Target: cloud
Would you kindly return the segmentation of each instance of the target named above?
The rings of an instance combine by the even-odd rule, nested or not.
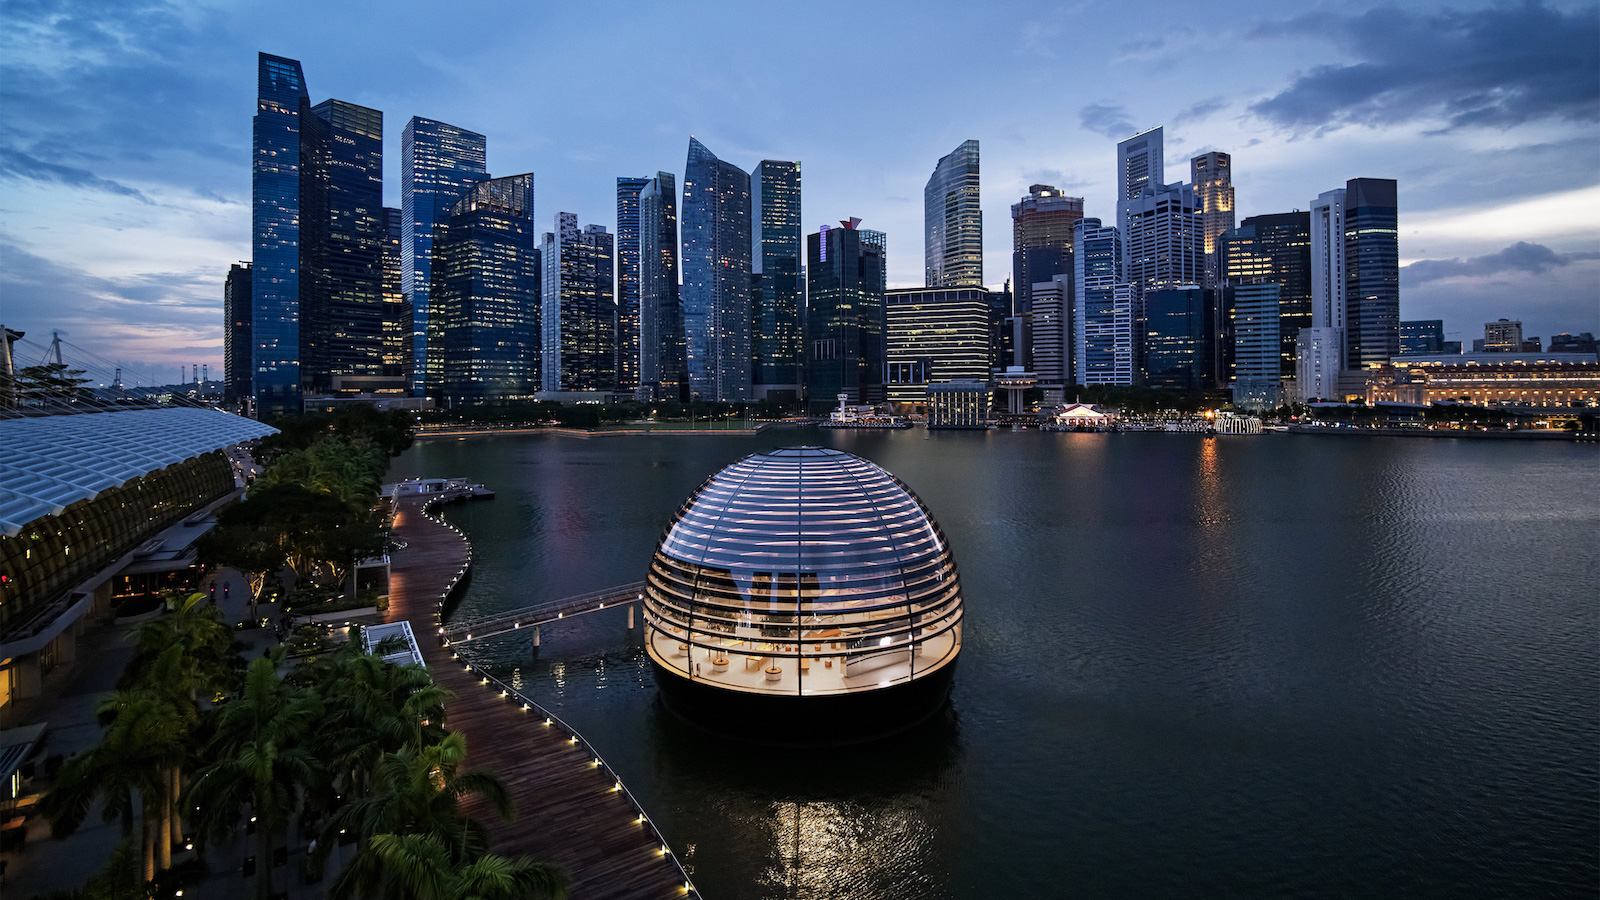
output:
[[[146,204],[154,203],[139,190],[116,181],[97,176],[89,170],[41,160],[15,147],[0,147],[0,178],[12,178],[37,181],[98,190],[135,198]]]
[[[1600,70],[1600,15],[1591,7],[1569,12],[1547,7],[1539,0],[1528,0],[1522,4],[1415,14],[1387,5],[1349,16],[1319,13],[1262,24],[1252,34],[1261,38],[1310,36],[1330,39],[1356,58],[1350,63],[1319,66],[1299,75],[1284,91],[1251,105],[1250,111],[1283,129],[1322,132],[1348,125],[1378,126],[1420,119],[1443,120],[1442,131],[1476,126],[1502,128],[1548,119],[1582,122],[1600,121],[1600,94],[1595,73]]]
[[[1081,125],[1085,129],[1105,136],[1114,140],[1120,140],[1132,135],[1137,130],[1127,113],[1126,108],[1119,104],[1094,103],[1083,107],[1079,112]]]
[[[1510,273],[1539,274],[1583,260],[1600,259],[1600,252],[1559,253],[1540,243],[1518,242],[1497,252],[1469,258],[1419,260],[1403,267],[1401,271],[1402,281],[1416,285],[1447,278],[1462,277],[1480,278]]]
[[[1226,109],[1229,105],[1228,101],[1221,97],[1215,97],[1197,102],[1180,111],[1171,120],[1176,123],[1203,119],[1216,112]]]

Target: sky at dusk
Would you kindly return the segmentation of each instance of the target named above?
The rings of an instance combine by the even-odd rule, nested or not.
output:
[[[1528,336],[1600,330],[1600,3],[1309,3],[815,2],[803,4],[241,3],[8,0],[0,12],[0,322],[48,342],[48,331],[159,381],[174,381],[180,364],[203,363],[220,372],[223,280],[230,263],[250,258],[250,151],[258,50],[301,60],[313,103],[333,97],[384,111],[386,204],[399,206],[400,131],[415,114],[485,133],[491,175],[535,172],[537,227],[548,231],[558,210],[615,230],[615,177],[682,171],[690,135],[747,171],[763,158],[801,160],[806,230],[853,216],[887,233],[890,285],[922,284],[922,189],[937,159],[970,137],[981,141],[986,282],[997,287],[1010,275],[1010,205],[1038,181],[1084,197],[1087,215],[1114,219],[1115,141],[1150,126],[1166,125],[1166,182],[1187,180],[1189,157],[1213,148],[1232,153],[1238,217],[1308,208],[1313,197],[1358,176],[1399,180],[1402,319],[1444,318],[1448,338],[1470,343],[1488,319],[1521,318]]]

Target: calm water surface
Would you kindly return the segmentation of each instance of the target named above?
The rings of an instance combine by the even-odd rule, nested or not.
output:
[[[841,750],[783,751],[710,739],[661,708],[643,650],[620,609],[545,628],[537,654],[525,633],[469,646],[471,654],[576,725],[620,772],[712,900],[801,897],[899,898],[1293,896],[1597,896],[1600,880],[1600,451],[1591,445],[1274,435],[1203,440],[1195,436],[912,432],[769,432],[760,436],[530,437],[421,442],[396,463],[392,476],[471,476],[499,492],[496,500],[447,508],[475,544],[475,572],[459,614],[482,614],[640,579],[667,518],[707,475],[748,453],[805,442],[833,445],[880,463],[920,493],[949,536],[960,564],[967,608],[966,641],[948,714],[891,742]],[[528,827],[561,827],[525,809]]]

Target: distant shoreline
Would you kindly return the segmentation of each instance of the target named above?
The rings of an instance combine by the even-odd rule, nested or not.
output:
[[[1479,440],[1532,440],[1579,441],[1578,433],[1552,430],[1470,430],[1384,427],[1337,427],[1294,425],[1288,427],[1288,433],[1316,435],[1418,437],[1431,438],[1455,438]]]

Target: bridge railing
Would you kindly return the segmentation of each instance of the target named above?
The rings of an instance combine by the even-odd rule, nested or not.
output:
[[[535,619],[542,619],[570,612],[588,611],[592,605],[597,611],[605,602],[635,602],[643,592],[645,583],[640,581],[486,616],[453,622],[443,627],[441,633],[447,640],[452,642],[513,629],[520,623]]]

